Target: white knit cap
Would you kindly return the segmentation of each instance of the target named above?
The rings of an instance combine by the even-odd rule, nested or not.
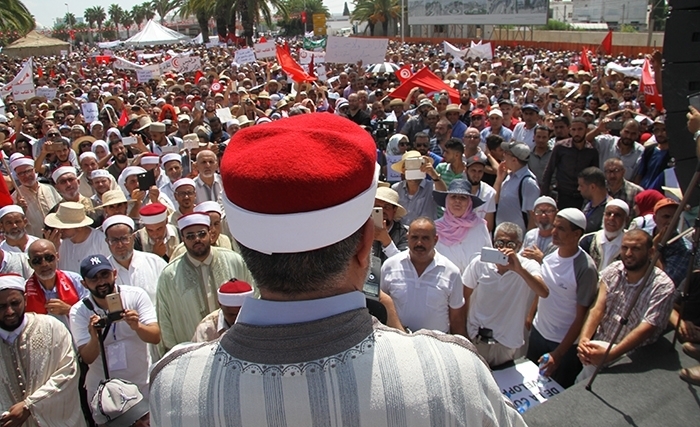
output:
[[[11,273],[6,274],[0,274],[0,291],[7,290],[18,290],[24,293],[25,289],[25,279],[19,275]]]
[[[536,206],[540,204],[548,204],[554,207],[554,208],[558,208],[557,207],[556,201],[551,197],[547,196],[541,196],[535,200],[534,206]]]
[[[79,157],[79,163],[83,161],[86,158],[92,158],[97,161],[98,161],[97,155],[91,151],[90,151],[82,153]]]
[[[33,159],[29,157],[23,157],[23,156],[15,159],[10,162],[11,169],[14,170],[19,167],[22,166],[29,166],[34,167],[34,159]]]
[[[160,159],[159,156],[155,155],[146,155],[141,158],[140,164],[141,162],[141,165],[156,165],[160,163]]]
[[[210,218],[207,214],[199,212],[193,212],[188,214],[184,215],[178,219],[178,227],[181,231],[188,227],[195,225],[203,225],[209,227],[210,225]]]
[[[180,187],[185,185],[189,185],[195,188],[196,188],[196,184],[194,180],[190,178],[181,178],[176,181],[172,184],[173,190],[174,191],[175,191]]]
[[[107,170],[103,169],[97,169],[93,171],[92,171],[89,178],[94,179],[102,177],[105,178],[109,178],[110,174]]]
[[[52,178],[54,182],[57,182],[59,178],[63,175],[67,173],[71,173],[77,176],[77,169],[71,166],[62,166],[55,170],[52,174]]]
[[[584,230],[586,229],[587,223],[586,217],[581,210],[574,208],[566,208],[558,211],[557,216],[566,219],[566,220]]]
[[[182,163],[182,159],[180,154],[173,153],[170,153],[163,155],[160,160],[161,160],[161,164],[164,165],[168,162],[172,161],[176,161],[180,163]]]
[[[106,233],[108,229],[112,226],[120,224],[124,224],[131,228],[131,230],[135,230],[135,224],[133,220],[129,217],[125,215],[113,215],[108,218],[103,222],[102,226],[102,230]]]
[[[203,213],[214,212],[218,213],[219,215],[223,215],[223,211],[221,206],[218,202],[214,201],[205,201],[196,205],[193,212],[199,212]]]
[[[614,199],[612,200],[611,200],[606,203],[606,207],[609,206],[614,206],[618,207],[624,211],[626,215],[629,215],[630,211],[629,209],[629,205],[624,201],[620,199]]]
[[[20,206],[12,204],[4,207],[0,210],[0,220],[6,215],[10,213],[19,213],[23,215],[24,215],[24,211],[23,210]]]

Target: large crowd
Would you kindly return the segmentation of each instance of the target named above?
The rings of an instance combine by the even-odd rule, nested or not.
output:
[[[690,267],[692,240],[685,221],[671,223],[682,196],[669,147],[664,112],[646,101],[632,70],[641,58],[596,56],[587,72],[573,52],[497,47],[492,61],[451,57],[437,45],[390,42],[385,60],[415,72],[428,67],[444,84],[442,88],[413,87],[406,99],[391,97],[402,82],[394,72],[369,73],[365,64],[315,64],[324,68],[324,81],[294,82],[273,59],[236,65],[233,49],[165,46],[114,51],[114,55],[137,64],[157,64],[182,51],[201,57],[201,70],[180,74],[173,71],[139,84],[136,73],[94,59],[99,50],[85,47],[62,57],[33,58],[35,87],[56,89],[55,99],[35,97],[17,102],[7,95],[0,119],[1,169],[9,198],[0,211],[0,323],[2,426],[148,425],[149,415],[159,425],[230,425],[195,416],[227,410],[218,396],[237,365],[236,381],[258,392],[271,385],[243,376],[254,367],[320,359],[319,368],[330,372],[323,359],[346,350],[332,333],[363,334],[353,352],[366,353],[366,334],[390,329],[364,323],[328,307],[365,307],[382,324],[420,339],[455,340],[478,356],[474,362],[497,370],[525,357],[565,388],[590,378],[611,343],[607,364],[654,341],[679,322],[684,352],[700,359],[700,309],[696,298],[700,277]],[[395,378],[435,370],[432,361],[458,363],[443,355],[430,359],[431,343],[416,340],[409,351],[393,337],[390,346],[416,355]],[[491,380],[485,379],[484,400],[492,403],[496,425],[525,425]],[[274,417],[295,387],[277,401],[238,413],[238,417]],[[9,83],[23,66],[20,60],[0,56],[0,82]],[[312,308],[300,300],[280,308],[268,304],[299,294],[333,302]],[[644,289],[614,343],[619,320],[641,285]],[[309,384],[309,400],[326,395],[335,384]],[[700,366],[681,370],[681,379],[700,386]],[[699,138],[700,112],[691,109],[687,128]],[[367,273],[358,289],[333,280]],[[689,277],[691,297],[681,312],[679,292]],[[661,255],[647,282],[640,283],[657,249]],[[312,322],[327,316],[338,315],[330,330]],[[96,103],[98,114],[88,123],[83,106]],[[667,229],[676,240],[656,249]],[[275,330],[278,324],[307,325],[305,329]],[[392,372],[387,364],[381,379],[388,388]],[[293,332],[316,338],[292,343]],[[661,56],[647,58],[660,74]],[[302,42],[289,41],[293,57]],[[243,394],[235,405],[254,404]],[[374,210],[361,209],[370,199]]]

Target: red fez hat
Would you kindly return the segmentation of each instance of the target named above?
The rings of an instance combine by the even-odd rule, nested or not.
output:
[[[167,219],[167,210],[166,206],[160,203],[152,203],[142,207],[139,212],[141,218],[141,222],[145,224],[159,224]]]
[[[358,230],[367,220],[373,206],[378,176],[376,144],[370,134],[349,120],[333,114],[313,113],[246,128],[236,133],[229,143],[234,149],[226,150],[220,167],[224,191],[223,202],[231,232],[242,245],[262,253],[290,253],[311,251],[339,242]]]
[[[243,281],[235,279],[231,279],[223,284],[219,289],[217,293],[218,300],[221,305],[229,307],[238,307],[242,306],[243,302],[246,298],[255,296],[251,285]]]

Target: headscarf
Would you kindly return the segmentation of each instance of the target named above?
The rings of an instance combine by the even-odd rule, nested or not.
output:
[[[467,198],[467,208],[462,216],[456,217],[450,212],[449,208],[445,207],[444,216],[435,222],[437,233],[439,237],[439,241],[443,243],[447,246],[453,246],[462,242],[467,235],[470,229],[476,225],[486,223],[483,219],[478,217],[473,211],[471,198]]]
[[[111,134],[115,134],[119,138],[120,142],[122,140],[122,136],[120,131],[116,128],[109,128],[106,132],[105,137],[107,141],[108,141]]]
[[[391,136],[388,143],[386,148],[387,154],[392,155],[401,155],[398,144],[404,137],[408,141],[407,136],[402,134],[397,133]]]
[[[98,139],[92,143],[91,150],[92,152],[96,154],[96,149],[99,147],[103,147],[108,153],[109,151],[108,145],[105,141],[101,140]]]
[[[657,202],[666,197],[658,191],[653,189],[649,189],[641,192],[637,194],[634,198],[635,205],[638,207],[639,215],[642,216],[653,213],[653,209]]]

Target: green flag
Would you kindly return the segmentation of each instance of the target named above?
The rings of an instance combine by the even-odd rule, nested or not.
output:
[[[326,45],[327,37],[323,37],[322,39],[316,40],[312,40],[305,37],[303,40],[303,48],[306,50],[312,51],[321,50],[325,49]]]

